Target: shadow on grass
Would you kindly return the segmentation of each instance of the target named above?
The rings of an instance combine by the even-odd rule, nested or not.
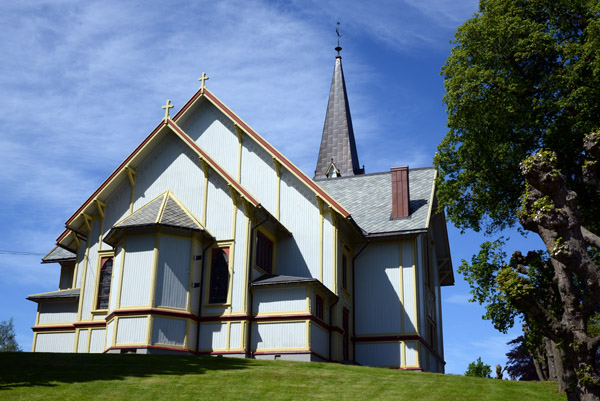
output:
[[[247,369],[253,361],[239,358],[225,358],[201,356],[118,354],[73,354],[27,353],[0,353],[0,391],[18,387],[47,386],[51,387],[61,383],[73,383],[103,380],[122,380],[128,377],[148,377],[154,375],[172,375],[203,374],[212,370]]]

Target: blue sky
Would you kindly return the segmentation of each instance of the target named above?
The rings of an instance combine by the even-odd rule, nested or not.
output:
[[[0,94],[0,184],[4,193],[0,200],[0,250],[25,251],[35,255],[0,254],[0,321],[14,316],[18,340],[23,349],[30,351],[36,306],[25,296],[58,288],[59,265],[39,265],[40,257],[51,249],[64,226],[64,222],[160,121],[167,97],[179,109],[198,88],[197,78],[206,71],[210,90],[311,177],[315,167],[334,61],[336,20],[341,20],[343,64],[360,161],[368,172],[388,171],[391,166],[408,164],[411,168],[431,165],[436,148],[446,132],[446,114],[441,101],[444,91],[440,70],[451,49],[449,42],[458,26],[478,10],[476,0],[335,1],[331,0],[277,1],[119,1],[24,0],[0,3]],[[468,302],[468,287],[457,273],[455,287],[442,289],[447,373],[463,374],[469,362],[480,356],[488,365],[505,364],[506,342],[519,335],[520,327],[503,336],[482,318],[483,308]],[[482,236],[474,233],[461,234],[449,224],[450,240],[454,268],[477,252]],[[516,232],[508,235],[517,240],[514,247],[525,250],[538,243],[532,238],[525,242]]]

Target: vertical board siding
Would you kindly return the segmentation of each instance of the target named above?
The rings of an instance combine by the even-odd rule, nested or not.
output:
[[[77,353],[86,353],[87,351],[87,346],[88,340],[89,330],[85,329],[86,330],[81,330],[79,331],[79,335],[77,349]]]
[[[413,342],[407,342],[405,343],[405,347],[406,357],[405,355],[406,366],[415,366],[418,364],[417,357],[417,343]]]
[[[271,214],[276,215],[277,180],[277,176],[272,158],[269,154],[252,139],[248,136],[244,134],[242,148],[242,156],[241,185],[249,191]],[[231,175],[237,178],[237,173]]]
[[[217,324],[201,324],[200,329],[200,350],[222,350],[226,348],[227,336],[227,324],[215,323]]]
[[[356,360],[360,365],[367,366],[396,367],[400,367],[402,359],[402,342],[393,342],[391,343],[360,343],[356,344]]]
[[[213,105],[205,100],[198,107],[199,110],[188,114],[184,120],[177,121],[181,128],[204,150],[233,177],[237,177],[238,150],[239,144],[233,122]]]
[[[115,320],[113,320],[108,323],[106,327],[106,331],[105,348],[109,348],[113,345],[113,341],[114,325]]]
[[[189,330],[189,338],[188,342],[189,346],[189,349],[196,351],[198,350],[197,337],[197,323],[192,321],[188,322],[188,323],[190,327]]]
[[[78,252],[77,259],[77,275],[76,279],[75,288],[81,288],[82,279],[83,275],[83,272],[85,268],[85,254],[87,247],[87,240],[81,240]]]
[[[412,332],[416,332],[417,328],[416,327],[417,320],[416,315],[416,310],[417,295],[415,292],[415,285],[412,249],[413,244],[411,240],[402,242],[402,269],[403,279],[404,301],[404,309],[405,313],[404,326],[404,331],[408,333]]]
[[[116,309],[117,296],[119,288],[119,279],[122,273],[122,255],[123,249],[119,246],[116,250],[115,255],[113,261],[113,268],[112,273],[110,293],[109,308],[109,313]]]
[[[96,292],[96,281],[98,258],[98,253],[99,245],[98,241],[101,227],[101,221],[95,220],[92,225],[92,230],[88,237],[90,244],[88,255],[88,260],[85,278],[85,282],[82,293],[83,299],[82,303],[81,320],[92,320],[91,311],[96,307],[95,302],[97,301],[93,299]]]
[[[293,237],[284,239],[278,242],[277,255],[277,274],[317,278],[319,273],[319,255],[320,215],[315,194],[288,171],[283,167],[281,171],[280,208],[280,220],[285,227],[293,233]]]
[[[441,298],[441,293],[439,279],[439,271],[437,263],[435,256],[435,247],[431,247],[431,252],[432,254],[430,258],[433,264],[434,286],[434,293],[436,298],[435,303],[435,307],[437,338],[437,351],[439,355],[443,358],[443,340],[442,321]]]
[[[333,287],[333,274],[335,267],[333,259],[333,251],[334,247],[333,240],[333,229],[331,213],[328,213],[325,217],[323,224],[323,259],[322,263],[323,269],[323,279],[322,281],[325,286],[335,293],[335,289]]]
[[[397,242],[388,243],[373,243],[364,249],[355,262],[356,334],[389,334],[402,332],[401,321],[403,310],[401,303],[399,246]]]
[[[161,235],[160,240],[159,254],[155,297],[157,306],[166,306],[185,309],[187,306],[187,299],[189,287],[189,275],[191,248],[191,240],[183,238],[177,238]]]
[[[287,322],[283,323],[273,323],[253,324],[252,331],[252,349],[258,351],[265,349],[295,349],[307,347],[306,328],[307,322]]]
[[[192,285],[191,292],[191,312],[198,315],[199,303],[200,286],[201,276],[202,260],[198,261],[194,260],[193,265],[193,269],[192,284],[198,283],[197,288]],[[194,249],[193,254],[194,256],[201,255],[204,245],[192,240],[192,245]],[[204,255],[201,256],[204,258]]]
[[[285,286],[277,288],[265,288],[255,287],[253,299],[253,310],[255,314],[262,313],[282,312],[305,311],[307,307],[306,302],[306,286]]]
[[[236,218],[236,228],[233,264],[232,289],[232,297],[231,302],[232,312],[237,313],[241,313],[243,308],[243,297],[245,284],[244,281],[244,275],[246,268],[245,264],[246,236],[247,219],[243,207],[240,206],[237,211]]]
[[[101,353],[104,351],[105,341],[105,337],[106,329],[91,329],[90,348],[90,353]]]
[[[315,324],[311,324],[311,350],[312,350],[318,353],[322,356],[328,358],[329,340],[329,333],[320,326]]]
[[[238,322],[236,323],[230,323],[230,332],[229,347],[232,349],[239,349],[243,348],[242,341],[242,334],[241,330],[242,324]]]
[[[137,317],[129,318],[121,317],[118,322],[116,341],[117,345],[122,344],[133,344],[146,343],[147,321],[147,317]]]
[[[39,309],[40,313],[39,318],[39,324],[60,323],[69,323],[77,320],[78,302],[44,302],[39,304]]]
[[[434,355],[430,352],[428,352],[429,360],[429,371],[436,373],[437,373],[437,361]]]
[[[136,180],[134,202],[133,208],[134,212],[154,199],[169,188],[188,210],[198,218],[202,215],[202,204],[204,188],[204,176],[198,156],[174,133],[169,133],[165,139],[152,151],[136,169]]]
[[[105,213],[103,231],[103,238],[109,230],[118,222],[129,215],[131,198],[131,185],[128,178],[126,176],[122,183],[118,186],[116,190],[112,192],[106,200],[105,205]]]
[[[417,255],[416,267],[418,291],[419,319],[418,324],[419,332],[425,335],[427,330],[426,319],[427,301],[425,298],[425,294],[430,295],[426,289],[425,278],[426,270],[430,267],[425,265],[425,261],[429,259],[423,256],[423,252],[426,252],[427,248],[424,242],[428,240],[426,235],[419,235],[416,241],[417,249],[416,255]]]
[[[120,302],[120,307],[137,306],[147,306],[150,302],[150,291],[154,249],[154,236],[144,236],[142,237],[131,237],[127,239],[126,246],[126,252],[124,260],[121,297]]]
[[[158,344],[175,345],[180,346],[184,345],[186,332],[186,321],[181,319],[174,319],[155,317],[153,320],[153,325],[152,344]]]
[[[68,353],[72,353],[74,348],[75,332],[65,332],[61,333],[37,333],[35,352],[47,352]]]
[[[230,239],[232,234],[233,203],[226,181],[215,172],[210,170],[209,175],[209,180],[207,202],[206,228],[218,239]]]

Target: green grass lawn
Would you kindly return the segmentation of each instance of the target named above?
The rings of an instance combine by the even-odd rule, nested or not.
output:
[[[422,373],[324,363],[312,363],[189,356],[161,355],[0,353],[0,400],[76,400],[119,399],[130,400],[145,399],[168,400],[186,399],[217,400],[229,399],[302,400],[490,400],[506,401],[531,400],[566,400],[566,396],[557,393],[557,386],[553,383],[503,381],[450,375]]]

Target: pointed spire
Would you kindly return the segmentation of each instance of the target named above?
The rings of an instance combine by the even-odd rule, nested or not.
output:
[[[342,67],[339,42],[339,26],[336,30],[338,37],[338,45],[335,49],[338,53],[336,59],[323,131],[319,154],[314,178],[332,178],[337,175],[344,177],[354,175],[364,174],[364,168],[360,169],[349,106]],[[330,175],[332,163],[339,174]]]

